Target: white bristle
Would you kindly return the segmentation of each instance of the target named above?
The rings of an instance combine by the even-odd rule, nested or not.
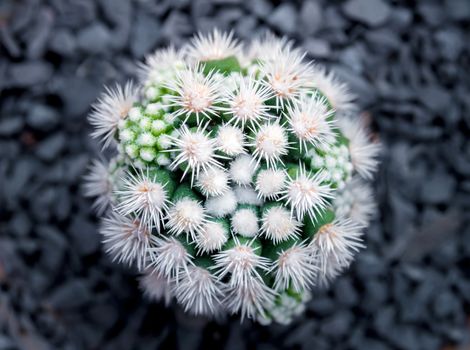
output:
[[[88,174],[84,178],[83,190],[86,197],[94,197],[95,199],[93,205],[94,210],[100,215],[104,214],[109,207],[111,203],[112,189],[112,185],[107,165],[98,160],[94,160],[90,166]]]
[[[247,124],[253,128],[259,126],[262,121],[266,121],[272,117],[269,113],[271,107],[266,104],[267,101],[273,97],[273,95],[269,88],[263,85],[252,76],[244,77],[241,74],[236,80],[238,83],[235,90],[228,90],[222,101],[228,107],[222,107],[221,110],[227,113],[231,119],[230,119],[229,123],[239,126],[243,129]]]
[[[315,174],[308,173],[302,165],[294,178],[288,176],[287,184],[282,197],[295,213],[298,219],[302,220],[305,214],[309,214],[312,218],[329,204],[327,200],[333,197],[331,188],[327,185],[322,183],[326,180],[326,173],[320,171]]]
[[[168,207],[168,197],[165,189],[165,185],[154,181],[154,179],[147,173],[140,171],[136,174],[128,173],[122,180],[122,189],[114,191],[120,199],[116,209],[123,215],[137,215],[143,224],[150,228],[154,227],[159,231],[162,218]]]
[[[212,196],[217,196],[221,195],[226,192],[229,188],[228,184],[229,180],[227,172],[219,168],[212,167],[202,171],[197,178],[196,185],[200,190],[205,197]]]
[[[113,88],[106,88],[106,91],[101,95],[96,104],[93,105],[93,110],[88,118],[90,123],[95,129],[92,133],[92,137],[97,138],[101,140],[104,148],[110,145],[114,138],[119,122],[127,116],[138,96],[138,87],[131,82],[128,82],[124,88],[117,85]]]
[[[279,169],[266,169],[260,171],[257,176],[256,181],[256,190],[260,198],[267,199],[271,200],[277,198],[281,193],[285,186],[286,181],[287,177],[285,170]]]
[[[371,142],[368,130],[365,127],[363,120],[358,118],[354,121],[353,117],[348,116],[337,120],[341,131],[349,140],[349,151],[354,170],[362,177],[366,179],[371,179],[378,166],[378,157],[381,149],[379,144]]]
[[[318,281],[321,284],[326,284],[333,278],[344,268],[348,267],[355,255],[360,249],[365,247],[362,241],[362,236],[361,227],[349,220],[341,220],[336,220],[332,223],[323,225],[315,235],[309,245],[312,254],[316,259],[319,268]]]
[[[212,74],[204,75],[202,67],[199,66],[195,68],[189,68],[177,72],[176,78],[168,83],[166,87],[174,92],[174,95],[169,95],[169,106],[176,109],[173,115],[176,117],[184,116],[186,122],[191,115],[196,115],[198,125],[202,118],[209,119],[217,115],[217,104],[220,100],[220,80]]]
[[[232,213],[236,209],[237,205],[237,200],[233,190],[229,190],[223,194],[219,196],[213,197],[208,198],[205,203],[205,207],[208,213],[216,217],[223,217],[227,215]]]
[[[234,214],[231,219],[231,225],[233,232],[245,237],[253,237],[257,235],[259,230],[258,219],[256,213],[251,209],[246,208],[244,209],[238,209]]]
[[[254,137],[252,137],[252,143],[249,145],[254,148],[253,155],[259,165],[261,160],[265,161],[269,167],[273,168],[277,167],[277,163],[283,163],[281,158],[288,153],[289,144],[286,129],[277,123],[263,125],[259,128]]]
[[[258,195],[254,188],[250,186],[242,186],[238,185],[233,187],[237,200],[238,204],[246,204],[259,206],[263,204],[263,201]]]
[[[103,243],[106,249],[106,252],[112,256],[114,261],[116,260],[127,265],[131,265],[135,264],[139,271],[144,269],[148,257],[147,254],[148,250],[156,241],[150,230],[145,226],[141,224],[139,220],[126,217],[114,212],[109,216],[104,218],[100,229],[100,233],[103,237]]]
[[[169,306],[171,302],[172,298],[172,284],[170,280],[157,272],[153,272],[149,270],[144,273],[139,279],[139,285],[145,296],[150,299],[157,302],[164,301],[165,306]]]
[[[218,149],[227,155],[233,157],[245,152],[244,147],[245,147],[244,134],[242,130],[234,126],[228,125],[224,125],[219,128],[217,133],[216,142]]]
[[[219,307],[222,296],[222,286],[221,282],[207,270],[201,267],[195,266],[188,266],[188,274],[182,274],[176,282],[175,284],[174,293],[177,300],[183,307],[185,311],[195,315],[203,315],[210,316],[214,314]]]
[[[230,163],[229,174],[232,181],[239,185],[249,185],[252,183],[253,177],[257,169],[256,163],[252,157],[243,153],[242,155],[238,156],[235,160]]]
[[[201,230],[207,219],[204,208],[202,205],[195,200],[188,198],[183,198],[175,203],[175,204],[168,209],[167,221],[165,226],[169,228],[169,233],[179,235],[182,233],[188,233],[193,240],[197,237],[196,236]]]
[[[225,243],[227,242],[228,238],[228,234],[227,230],[220,222],[212,221],[206,221],[202,228],[198,233],[195,240],[196,246],[200,252],[204,253],[208,253],[220,250]]]
[[[197,62],[223,59],[232,56],[237,56],[241,50],[241,46],[237,43],[239,42],[233,38],[233,33],[224,33],[214,29],[213,31],[207,34],[198,33],[190,42],[192,43],[185,48],[185,53],[189,60],[193,62]]]
[[[293,237],[298,237],[300,233],[300,223],[293,217],[291,212],[285,208],[281,206],[273,206],[265,211],[262,217],[262,222],[261,231],[268,239],[272,240],[275,244]]]
[[[295,291],[300,292],[311,287],[315,280],[318,268],[315,264],[315,257],[311,255],[309,249],[303,245],[295,245],[281,252],[280,251],[278,258],[273,264],[272,271],[275,271],[275,276],[274,289],[282,291],[292,287]]]
[[[175,137],[171,136],[172,141],[175,148],[171,149],[170,151],[176,152],[176,156],[171,164],[171,168],[175,170],[182,165],[186,167],[182,177],[183,179],[187,172],[191,170],[191,185],[193,182],[195,177],[197,177],[202,170],[206,170],[212,167],[222,167],[217,158],[221,158],[215,152],[216,150],[215,139],[210,138],[205,131],[205,127],[198,127],[198,129],[194,131],[189,130],[185,124],[179,131],[179,136]]]
[[[150,259],[150,263],[148,264],[148,268],[160,274],[166,278],[174,278],[178,279],[181,273],[188,273],[188,267],[191,263],[191,257],[182,243],[173,237],[163,237],[165,238],[158,239],[154,247],[153,247],[148,250]]]
[[[335,140],[335,135],[332,128],[334,124],[328,119],[333,115],[333,111],[327,109],[325,98],[320,98],[317,96],[306,96],[300,100],[300,102],[289,107],[286,114],[289,122],[289,129],[298,139],[301,151],[307,149],[307,145],[311,145],[315,147],[326,144],[332,144]]]

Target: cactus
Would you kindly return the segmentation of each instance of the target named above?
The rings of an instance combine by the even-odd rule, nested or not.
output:
[[[156,300],[177,301],[189,314],[215,316],[231,313],[254,319],[263,324],[274,322],[286,324],[303,311],[315,285],[325,285],[348,267],[363,244],[362,235],[374,210],[372,191],[368,183],[377,167],[378,144],[373,142],[363,122],[358,118],[353,95],[332,73],[304,60],[305,54],[287,40],[267,35],[244,47],[230,34],[214,31],[208,35],[199,35],[181,49],[170,48],[157,51],[140,66],[140,83],[108,88],[95,104],[89,118],[94,130],[92,136],[100,140],[104,147],[114,147],[118,154],[109,162],[94,161],[86,178],[85,195],[95,198],[95,207],[99,215],[104,215],[100,231],[105,249],[113,259],[136,268],[142,275],[140,279],[145,295]]]

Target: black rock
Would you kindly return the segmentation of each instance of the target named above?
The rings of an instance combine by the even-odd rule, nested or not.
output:
[[[81,279],[72,279],[64,283],[57,288],[48,299],[48,302],[53,308],[61,310],[66,310],[78,308],[84,306],[92,300],[92,294],[88,285],[85,280]]]
[[[21,49],[19,45],[11,33],[8,27],[6,26],[1,26],[0,29],[0,41],[6,49],[9,55],[15,58],[19,57],[21,54]]]
[[[86,155],[77,155],[69,158],[65,160],[64,165],[64,174],[66,182],[73,184],[81,181],[82,176],[85,172],[86,168],[89,163],[89,157]]]
[[[441,53],[444,58],[450,60],[455,60],[460,57],[465,46],[465,41],[464,36],[462,32],[456,28],[446,28],[440,30],[436,32],[434,36],[438,46]]]
[[[454,318],[457,313],[462,309],[462,305],[458,298],[456,294],[455,294],[450,291],[445,291],[445,292],[437,294],[433,304],[433,309],[435,317],[444,318]]]
[[[66,142],[66,136],[62,133],[56,133],[46,139],[40,143],[36,149],[36,153],[39,158],[46,161],[50,161],[54,160],[63,152]]]
[[[426,181],[422,184],[421,191],[421,197],[424,202],[429,203],[435,203],[448,202],[453,196],[455,192],[456,188],[456,182],[454,177],[447,173],[443,171],[438,171],[429,175]]]
[[[436,26],[444,22],[445,18],[445,14],[446,14],[438,4],[430,2],[423,2],[418,5],[418,12],[426,22],[428,25]]]
[[[350,69],[346,67],[338,65],[335,65],[331,67],[337,77],[342,81],[348,84],[351,92],[352,90],[357,97],[358,95],[358,103],[362,106],[368,106],[374,103],[377,97],[377,92],[368,80],[367,80],[362,76],[354,72]]]
[[[253,0],[251,1],[246,2],[246,5],[252,13],[256,15],[261,18],[267,18],[272,12],[273,5],[268,1],[266,0]]]
[[[450,17],[454,20],[461,21],[470,19],[470,3],[466,0],[446,0],[445,2],[444,0],[445,8]]]
[[[382,24],[387,20],[389,16],[391,11],[390,7],[387,3],[382,0],[373,1],[363,0],[349,0],[343,4],[342,8],[345,14],[350,18],[357,21],[361,22],[370,26],[378,26]]]
[[[131,0],[121,0],[117,2],[112,0],[99,0],[99,4],[103,11],[106,18],[114,24],[121,26],[128,26],[130,21],[130,16],[132,12]]]
[[[11,232],[13,236],[24,236],[28,235],[31,231],[32,227],[32,223],[30,217],[23,212],[17,212],[10,221],[9,223],[10,231]]]
[[[412,22],[413,16],[411,9],[403,7],[394,7],[390,16],[388,24],[395,32],[403,32],[407,30]]]
[[[21,116],[13,116],[11,117],[6,117],[1,120],[0,121],[0,136],[8,136],[13,135],[21,131],[24,125],[24,122]]]
[[[374,311],[381,307],[385,302],[388,298],[389,290],[387,285],[376,280],[368,280],[365,284],[365,293],[363,302],[361,303],[361,307],[370,312]]]
[[[357,259],[354,265],[358,275],[364,280],[368,280],[373,277],[378,277],[384,275],[386,272],[386,268],[384,260],[375,255],[370,252],[363,252],[358,255]]]
[[[101,85],[91,80],[73,76],[66,76],[68,75],[60,77],[53,88],[56,94],[60,96],[64,104],[64,113],[66,117],[64,120],[65,123],[69,122],[75,124],[74,120],[79,117],[82,118],[84,114],[90,110],[92,104],[97,98],[101,89],[102,89]]]
[[[327,318],[321,322],[320,331],[327,336],[336,338],[346,336],[354,319],[354,317],[351,312],[344,310],[337,312],[333,315]]]
[[[62,233],[58,231],[54,228],[50,226],[42,226],[37,229],[37,231],[41,241],[41,256],[39,262],[42,268],[51,273],[53,273],[59,269],[60,269],[62,263],[65,255],[65,250],[67,243]]]
[[[159,34],[158,36],[160,26],[158,22],[154,17],[147,14],[143,12],[138,12],[136,18],[136,23],[131,34],[130,42],[130,46],[131,52],[135,58],[140,59],[152,49],[159,40]]]
[[[357,291],[354,287],[352,283],[351,278],[347,277],[341,277],[333,285],[335,298],[341,305],[349,306],[350,307],[356,305],[359,301],[359,296]]]
[[[273,12],[266,19],[269,24],[284,34],[290,34],[294,33],[297,28],[297,23],[298,19],[297,12],[293,4],[289,3],[284,3],[275,8]]]
[[[416,327],[405,325],[401,326],[396,326],[390,329],[387,337],[391,343],[400,349],[407,350],[412,350],[419,349],[419,344],[420,346],[419,339],[417,333]]]
[[[27,40],[27,48],[26,53],[29,58],[33,58],[35,59],[41,57],[44,53],[46,49],[46,45],[48,41],[52,28],[54,21],[54,16],[51,10],[47,8],[41,8],[39,12],[36,15],[35,25],[29,28]]]
[[[113,304],[109,303],[107,300],[99,303],[91,307],[87,312],[88,316],[94,324],[98,326],[100,329],[107,330],[114,326],[117,321],[119,316],[116,309]]]
[[[40,104],[35,104],[28,112],[26,119],[28,125],[35,129],[45,131],[53,129],[57,124],[59,120],[59,116],[57,112],[52,108],[46,105]]]
[[[31,211],[35,219],[40,222],[44,222],[44,223],[49,221],[51,217],[51,210],[56,200],[57,192],[51,187],[43,187],[38,190],[35,194],[35,196],[31,203]]]
[[[53,73],[53,69],[51,64],[41,61],[28,61],[28,62],[12,64],[9,69],[9,81],[11,86],[16,87],[26,87],[34,85],[46,83],[51,77]]]
[[[256,28],[258,21],[256,17],[252,16],[245,16],[239,20],[237,24],[235,30],[237,34],[237,36],[246,40],[249,40],[253,34]]]
[[[331,47],[328,42],[320,39],[310,38],[305,41],[302,45],[303,48],[308,52],[311,57],[316,58],[328,58],[331,54]]]
[[[105,53],[107,52],[110,44],[111,38],[110,32],[108,28],[102,24],[97,23],[86,27],[82,29],[78,32],[77,39],[77,44],[79,48],[85,52],[92,54]]]
[[[192,32],[192,28],[189,24],[189,19],[184,13],[174,10],[169,15],[164,22],[162,27],[160,31],[162,38],[165,38],[176,46],[182,44],[182,37]]]
[[[315,315],[316,314],[321,316],[325,316],[330,314],[334,310],[335,304],[333,300],[325,296],[321,296],[321,297],[317,295],[309,304],[309,309],[313,311]]]
[[[299,18],[301,29],[300,27],[299,31],[302,35],[307,36],[311,35],[315,33],[322,27],[323,23],[323,16],[322,9],[321,5],[317,2],[311,0],[303,2],[299,12]]]
[[[49,48],[54,52],[61,55],[66,56],[71,56],[74,54],[77,44],[75,36],[69,30],[65,29],[59,29],[51,34],[51,37],[49,43]]]
[[[67,188],[64,186],[57,189],[57,194],[55,203],[53,206],[53,212],[58,220],[62,221],[69,217],[72,207],[72,203],[70,194]]]
[[[100,247],[100,237],[97,231],[97,227],[92,223],[84,218],[80,216],[74,216],[70,225],[68,232],[71,236],[74,248],[81,255],[89,255],[95,253]]]

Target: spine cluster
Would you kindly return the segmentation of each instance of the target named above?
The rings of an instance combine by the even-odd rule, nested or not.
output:
[[[101,232],[105,249],[116,261],[136,267],[142,274],[141,286],[148,297],[168,303],[174,300],[188,312],[196,315],[217,316],[233,312],[265,324],[275,321],[285,325],[304,310],[313,286],[326,284],[348,267],[359,249],[363,247],[362,234],[374,211],[372,192],[368,184],[377,166],[378,145],[371,141],[369,133],[357,115],[353,93],[331,73],[305,60],[304,53],[287,40],[268,35],[247,45],[242,45],[230,35],[215,31],[207,35],[198,35],[181,49],[169,48],[157,51],[140,66],[140,83],[107,89],[94,106],[89,118],[94,130],[92,136],[98,138],[105,147],[116,147],[117,155],[108,163],[95,161],[86,180],[85,194],[95,198],[95,208],[103,216]]]

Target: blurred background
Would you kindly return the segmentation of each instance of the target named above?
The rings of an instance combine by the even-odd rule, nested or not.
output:
[[[341,1],[197,0],[0,0],[0,349],[209,349],[410,349],[470,349],[470,0],[422,1],[349,0]],[[332,68],[359,97],[359,103],[383,145],[382,162],[375,184],[379,211],[367,234],[367,249],[361,252],[352,267],[328,289],[316,291],[305,315],[288,327],[275,326],[265,327],[231,318],[220,324],[185,317],[181,311],[150,303],[143,298],[133,272],[111,263],[101,250],[95,215],[91,212],[91,202],[81,196],[80,182],[88,164],[99,152],[99,146],[90,139],[86,116],[104,84],[120,83],[135,75],[136,62],[154,49],[172,43],[178,45],[197,31],[208,31],[214,27],[233,30],[241,40],[268,30],[287,36],[305,48],[311,58]]]

